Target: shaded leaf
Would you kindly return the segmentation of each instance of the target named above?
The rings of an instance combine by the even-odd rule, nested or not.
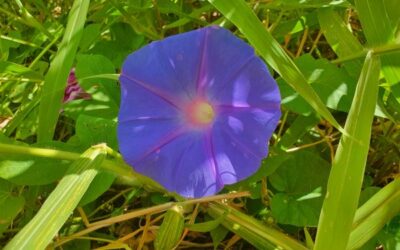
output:
[[[94,117],[85,115],[80,115],[77,120],[76,125],[76,134],[79,138],[81,143],[84,148],[87,148],[93,145],[101,143],[106,143],[110,147],[117,151],[118,145],[116,131],[116,127],[117,125],[115,121],[98,117]]]
[[[5,231],[12,222],[15,217],[21,212],[24,206],[25,202],[24,197],[20,196],[15,196],[13,193],[13,185],[10,183],[0,178],[0,235]]]
[[[200,232],[208,232],[213,230],[217,228],[225,218],[226,214],[225,214],[221,216],[221,217],[214,220],[209,221],[200,223],[192,224],[185,224],[185,227],[191,231]]]
[[[119,87],[115,81],[105,78],[93,78],[92,76],[115,73],[114,66],[110,60],[101,55],[79,55],[77,59],[76,71],[76,75],[78,79],[78,82],[82,88],[91,95],[91,99],[87,100],[75,100],[64,105],[64,113],[69,116],[75,119],[82,114],[111,119],[116,117],[118,113],[120,93]]]
[[[346,71],[335,66],[325,59],[314,59],[310,54],[305,54],[295,61],[300,70],[303,72],[308,81],[324,103],[328,107],[333,109],[347,112],[350,107],[352,98],[354,94],[356,80],[349,76]],[[302,97],[286,84],[282,84],[283,79],[281,78],[278,82],[282,97],[282,104],[289,109],[299,114],[308,115],[313,111],[312,107]]]
[[[316,226],[318,222],[319,213],[322,206],[323,198],[325,191],[326,182],[328,178],[330,164],[317,154],[305,150],[301,150],[294,153],[289,154],[289,159],[281,163],[282,165],[269,178],[270,183],[278,192],[272,197],[271,204],[271,208],[272,214],[279,223],[300,226]]]
[[[83,206],[95,200],[99,197],[110,188],[114,181],[116,177],[116,175],[111,173],[105,172],[102,172],[98,173],[90,184],[87,190],[82,198],[79,203],[79,206]]]

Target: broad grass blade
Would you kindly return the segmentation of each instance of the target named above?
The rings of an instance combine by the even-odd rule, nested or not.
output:
[[[177,205],[175,205],[170,209],[166,212],[162,223],[158,230],[156,238],[154,244],[156,250],[170,249],[174,249],[174,248],[178,243],[183,233],[184,229],[184,223],[183,208]]]
[[[353,224],[353,228],[347,249],[358,249],[380,231],[382,227],[394,217],[400,213],[400,179],[397,179],[386,186],[373,196],[362,206],[357,210]]]
[[[238,27],[240,31],[244,34],[249,41],[272,68],[278,72],[284,80],[302,96],[315,110],[335,127],[341,130],[340,126],[313,89],[308,83],[305,77],[297,67],[293,61],[281,47],[280,45],[266,29],[244,0],[233,0],[229,1],[221,0],[209,0],[225,17]]]
[[[45,77],[45,81],[43,86],[41,100],[39,107],[38,141],[48,141],[53,139],[54,132],[60,111],[65,87],[67,83],[67,77],[72,67],[75,56],[81,37],[89,5],[89,0],[75,0],[70,12],[66,29],[58,51],[51,63],[50,67]]]
[[[369,52],[365,60],[357,86],[352,105],[346,122],[345,129],[349,136],[343,135],[336,153],[328,182],[327,192],[321,212],[314,250],[327,250],[346,249],[347,243],[351,232],[353,219],[357,208],[363,179],[365,166],[369,148],[371,129],[378,92],[378,84],[380,68],[380,60]]]
[[[91,148],[84,152],[79,159],[74,162],[64,178],[60,182],[55,189],[46,200],[42,207],[32,220],[6,245],[5,250],[12,249],[45,249],[76,207],[92,181],[98,172],[100,166],[106,155],[106,145],[99,145]]]

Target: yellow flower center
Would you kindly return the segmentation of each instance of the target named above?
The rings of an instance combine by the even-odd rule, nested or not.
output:
[[[190,106],[189,104],[189,108],[187,111],[187,115],[189,119],[189,121],[196,125],[206,125],[210,124],[213,120],[215,116],[214,110],[212,106],[207,102],[203,101],[194,101]]]

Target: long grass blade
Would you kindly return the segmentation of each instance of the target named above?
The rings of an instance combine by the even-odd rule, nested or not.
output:
[[[303,97],[315,110],[335,127],[341,130],[340,126],[311,86],[308,83],[304,76],[280,45],[265,28],[257,17],[247,4],[242,0],[233,0],[229,1],[221,0],[209,0],[227,19],[234,23],[271,67],[279,73],[283,79]]]
[[[209,214],[216,219],[223,217],[222,224],[231,231],[237,234],[252,244],[259,249],[275,249],[298,250],[307,250],[307,248],[299,242],[283,233],[271,227],[266,226],[259,221],[249,216],[227,206],[217,203],[210,203],[208,209]]]
[[[83,29],[89,5],[89,0],[75,0],[69,15],[66,29],[58,51],[52,62],[48,71],[45,77],[45,81],[43,87],[41,101],[39,107],[38,141],[48,141],[53,139],[54,132],[61,107],[64,90],[67,82],[67,78],[72,66],[79,43],[82,36]]]
[[[370,52],[366,57],[357,86],[352,105],[346,122],[345,129],[349,136],[343,135],[336,153],[333,163],[332,169],[329,177],[327,191],[321,212],[315,246],[315,250],[328,250],[345,249],[351,232],[354,215],[357,208],[369,146],[372,122],[378,93],[378,83],[380,68],[380,60]]]
[[[4,249],[44,249],[50,243],[52,239],[65,222],[76,207],[94,178],[98,172],[98,169],[105,157],[106,153],[106,145],[99,145],[85,151],[78,160],[74,162],[64,178],[60,182],[55,189],[46,200],[42,207],[32,220],[8,243]]]

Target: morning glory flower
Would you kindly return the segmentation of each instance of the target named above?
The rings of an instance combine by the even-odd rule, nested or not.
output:
[[[122,97],[118,120],[118,138],[120,151],[125,161],[138,172],[150,177],[162,185],[168,190],[186,197],[201,197],[215,194],[228,184],[233,184],[255,173],[259,167],[262,159],[268,155],[268,142],[279,121],[280,115],[280,94],[276,83],[269,73],[267,67],[250,46],[233,35],[229,30],[213,26],[169,37],[163,40],[154,42],[130,54],[124,62],[120,76]]]

